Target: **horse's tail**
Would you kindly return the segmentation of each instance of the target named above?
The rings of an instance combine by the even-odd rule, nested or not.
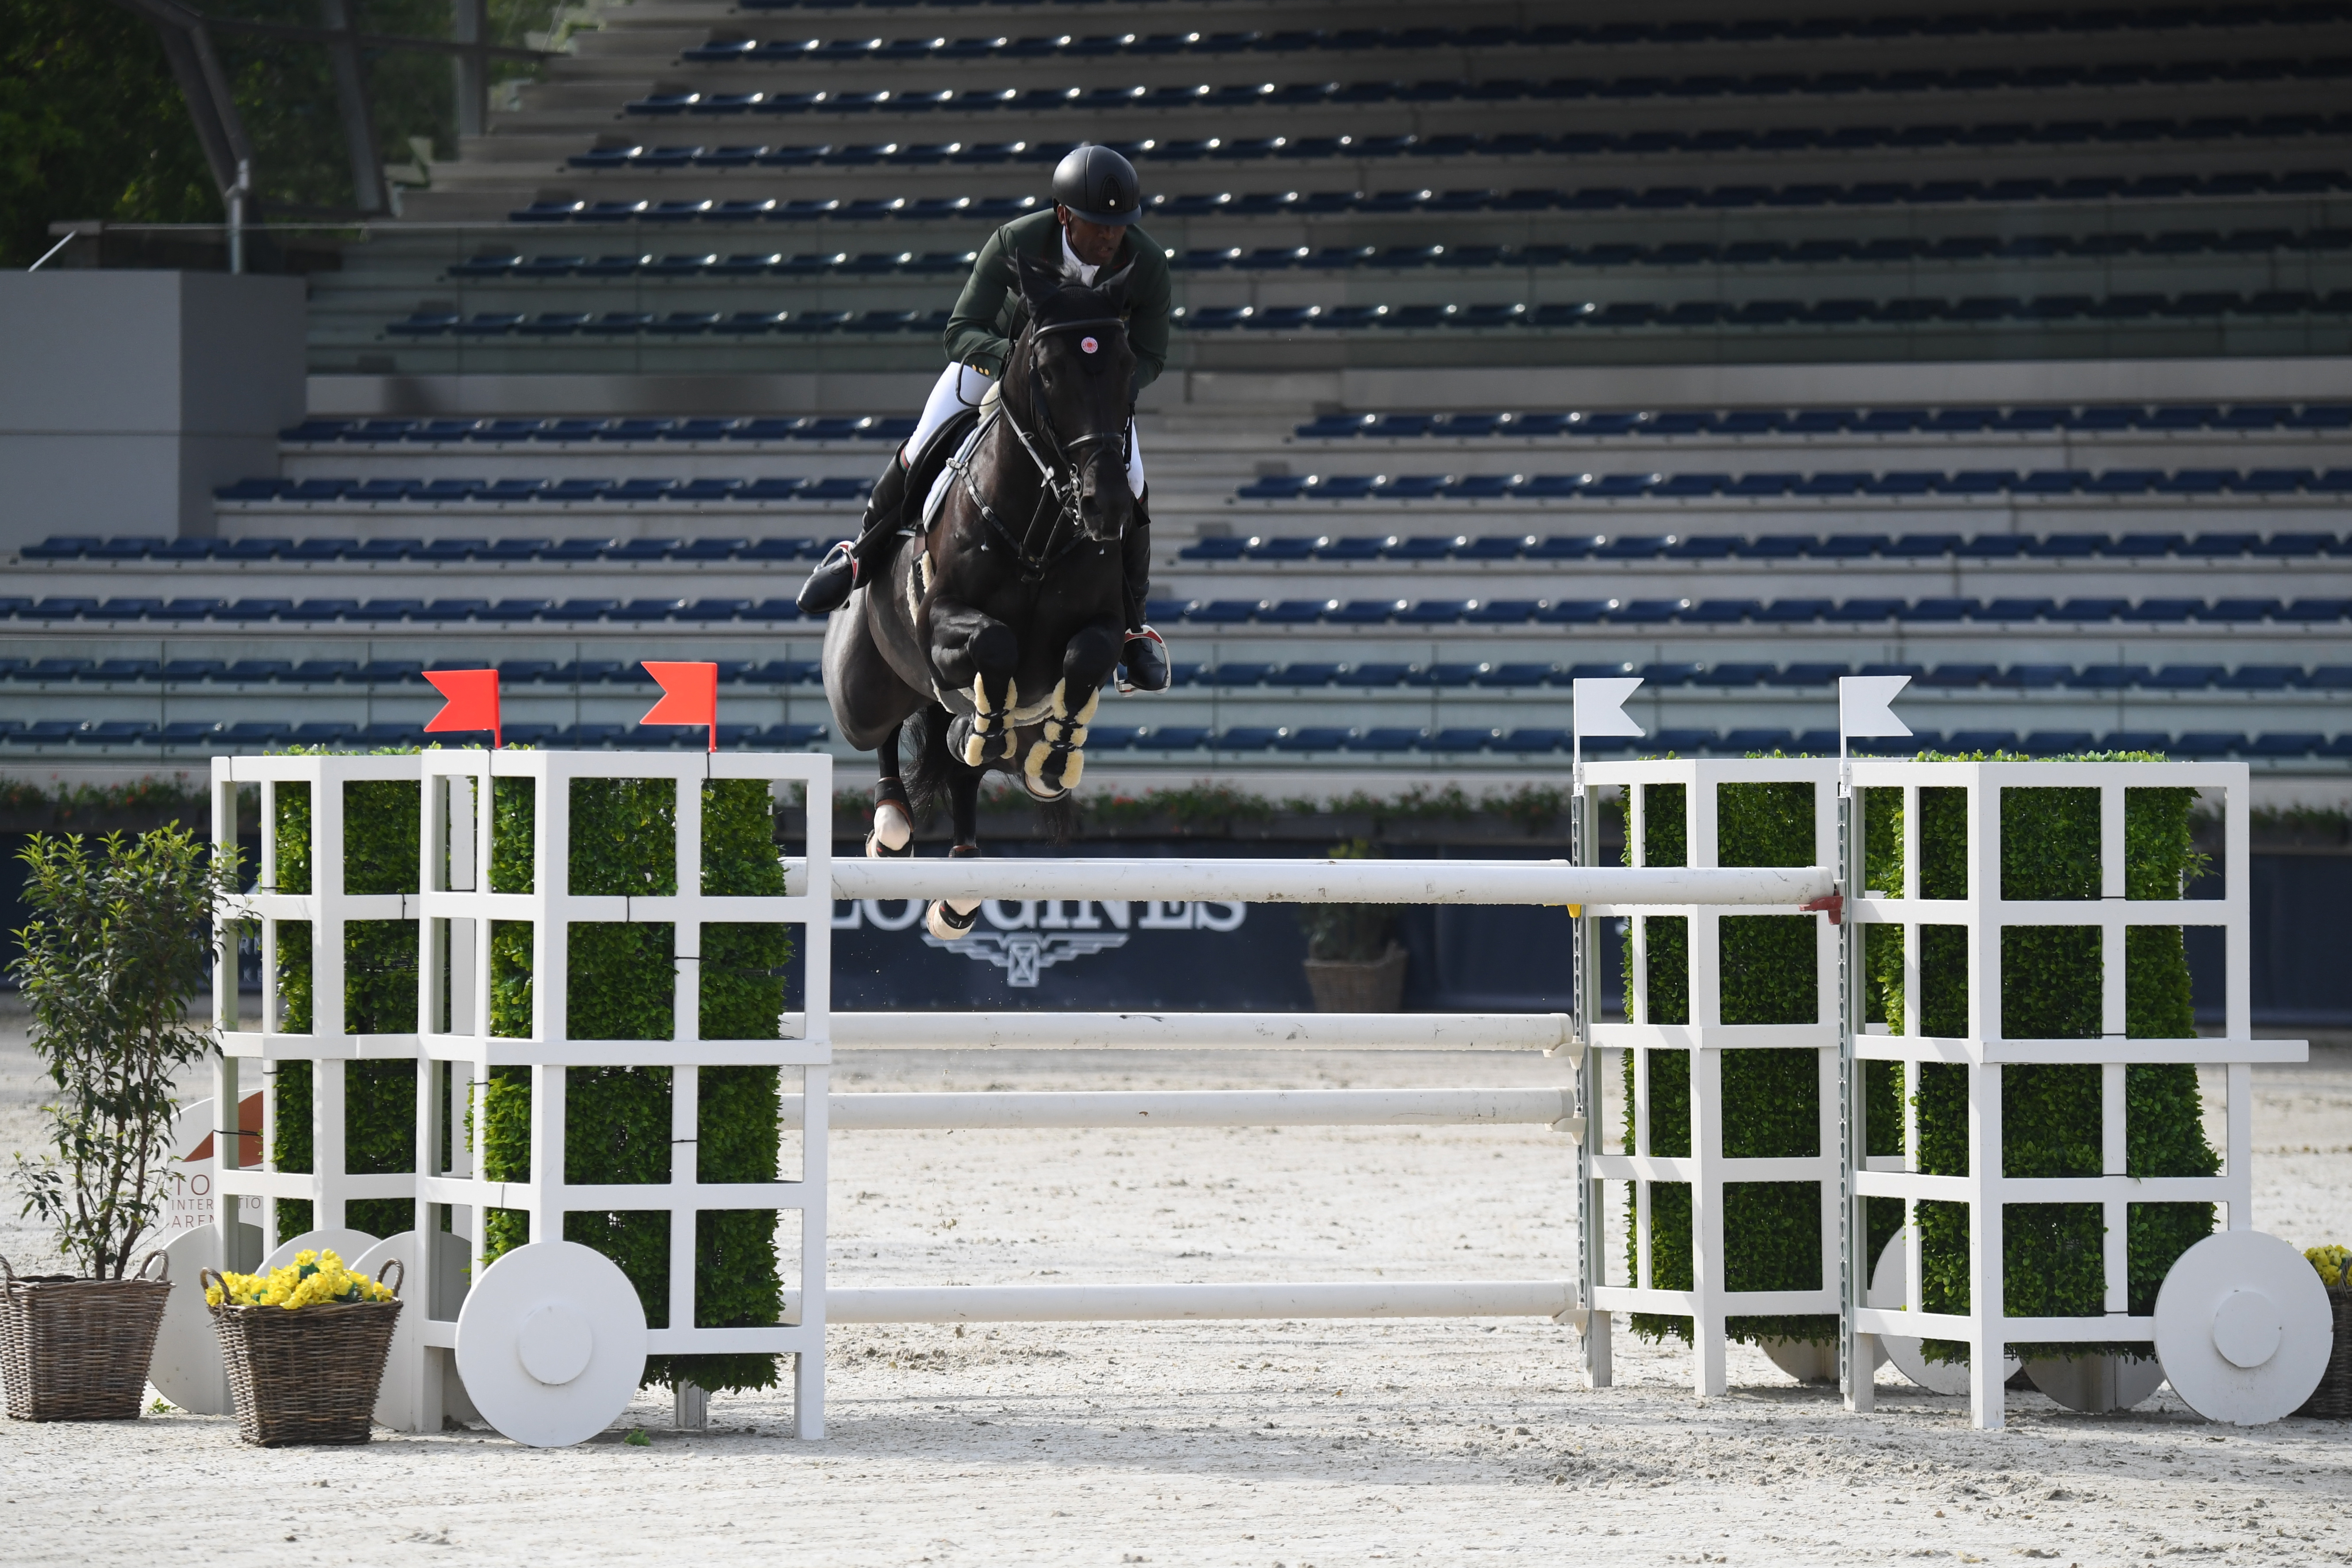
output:
[[[951,760],[947,739],[950,717],[945,709],[934,703],[924,703],[908,721],[915,732],[915,755],[904,776],[917,819],[927,817],[948,804],[948,787]]]
[[[1073,837],[1079,821],[1079,811],[1073,795],[1066,794],[1051,801],[1037,803],[1037,808],[1048,842],[1057,847],[1067,846]]]

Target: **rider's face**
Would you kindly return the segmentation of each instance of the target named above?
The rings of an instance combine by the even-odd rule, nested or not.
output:
[[[1086,265],[1095,267],[1107,266],[1116,255],[1124,232],[1119,226],[1097,224],[1075,216],[1067,207],[1057,205],[1057,215],[1064,226],[1071,250]]]

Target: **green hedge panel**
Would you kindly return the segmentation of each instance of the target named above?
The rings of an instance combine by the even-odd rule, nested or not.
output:
[[[1729,1025],[1819,1022],[1818,921],[1809,916],[1717,916],[1720,965],[1719,1016]],[[1721,1052],[1725,1154],[1732,1159],[1816,1154],[1821,1151],[1819,1054],[1806,1049],[1738,1049]],[[1732,1290],[1819,1289],[1822,1237],[1819,1183],[1728,1184],[1725,1197],[1726,1286]],[[1717,863],[1726,866],[1803,866],[1816,863],[1814,785],[1798,781],[1718,785]],[[1690,1021],[1689,931],[1686,917],[1645,917],[1647,1018],[1656,1024]],[[1660,1289],[1690,1289],[1694,1241],[1687,1184],[1650,1184],[1652,1282]],[[1649,1051],[1651,1152],[1662,1158],[1690,1153],[1690,1059],[1685,1051]],[[1643,864],[1688,865],[1687,789],[1679,784],[1643,787]],[[1822,1342],[1835,1336],[1834,1315],[1732,1316],[1726,1331],[1738,1340],[1798,1339]],[[1643,1338],[1691,1338],[1691,1320],[1678,1315],[1635,1313],[1631,1327]],[[1625,1137],[1632,1146],[1633,1063],[1629,1052],[1623,1067]],[[1628,1226],[1627,1277],[1637,1277],[1637,1237]],[[1624,978],[1628,1016],[1635,1016],[1630,945]],[[1873,1231],[1891,1228],[1874,1213]]]
[[[2011,927],[2000,931],[2001,1032],[2013,1037],[2097,1038],[2102,1032],[2102,933],[2095,926]],[[2103,887],[2099,793],[2096,789],[2012,786],[2001,790],[2001,893],[2010,900],[2095,900]],[[2098,1174],[2103,1163],[2104,1092],[2097,1065],[2010,1066],[2002,1069],[2003,1171],[2017,1177]],[[2005,1312],[2009,1315],[2097,1315],[2105,1310],[2104,1225],[2098,1205],[2019,1205],[2003,1209]],[[2132,1174],[2214,1174],[2221,1162],[2204,1134],[2193,1066],[2133,1066],[2126,1071],[2126,1171]],[[2205,864],[2192,844],[2193,790],[2137,787],[2126,792],[2124,885],[2130,900],[2176,900]],[[2138,927],[2127,931],[2125,954],[2126,1031],[2129,1037],[2186,1037],[2195,1034],[2184,939],[2179,927]],[[2129,1205],[2126,1240],[2129,1309],[2145,1314],[2173,1260],[2214,1226],[2210,1204]],[[1922,1071],[1918,1100],[1922,1169],[1931,1173],[1967,1174],[1966,1068],[1932,1063]],[[1920,1203],[1923,1308],[1965,1313],[1969,1304],[1967,1210],[1963,1205]],[[1922,927],[1922,1026],[1928,1034],[1964,1035],[1969,1007],[1965,928]],[[1967,896],[1965,791],[1921,790],[1921,896]],[[1872,886],[1900,886],[1900,792],[1873,790],[1873,815],[1886,819],[1886,833],[1865,833]],[[2012,1346],[2026,1356],[2147,1355],[2146,1344],[2091,1343]],[[1877,961],[1869,965],[1877,1009],[1899,1018],[1902,1001],[1898,943],[1893,975]],[[1930,1359],[1966,1362],[1965,1343],[1928,1341]]]
[[[417,891],[420,785],[404,780],[346,783],[344,789],[344,888],[354,895]],[[349,921],[344,926],[345,1029],[352,1034],[406,1034],[416,1032],[418,921]],[[345,1169],[351,1174],[402,1174],[415,1170],[415,1064],[409,1061],[352,1061],[345,1068]],[[314,1171],[312,1062],[282,1060],[276,1070],[278,1118],[272,1157],[279,1170],[306,1173]],[[310,784],[281,782],[274,791],[278,889],[295,894],[313,890],[315,816]],[[284,1032],[300,1034],[315,1030],[314,930],[310,921],[279,921],[278,977]],[[413,1199],[356,1199],[346,1204],[346,1225],[382,1237],[415,1227]],[[312,1228],[315,1210],[308,1200],[272,1200],[280,1237]]]
[[[567,1028],[572,1038],[667,1040],[674,1036],[676,967],[682,959],[699,963],[698,1027],[707,1038],[776,1039],[792,948],[789,927],[761,922],[706,925],[698,954],[678,954],[670,924],[577,922],[567,931]],[[675,782],[623,779],[572,782],[570,888],[580,894],[658,896],[677,891]],[[566,1069],[567,1182],[659,1182],[668,1180],[673,1073],[660,1067]],[[772,1211],[704,1211],[696,1217],[695,1321],[699,1327],[773,1324],[783,1305]],[[772,1068],[703,1068],[698,1075],[698,1171],[706,1182],[773,1181],[781,1158],[779,1070]],[[768,784],[758,780],[704,783],[702,889],[715,895],[782,897]],[[567,1213],[562,1234],[613,1258],[637,1289],[650,1325],[668,1325],[669,1215],[623,1211]],[[493,1181],[528,1179],[530,1087],[527,1070],[496,1069],[486,1090],[485,1172]],[[530,923],[499,921],[493,926],[493,1033],[527,1035],[532,990]],[[496,891],[529,891],[535,800],[527,786],[494,793],[491,883]],[[648,1357],[646,1384],[686,1380],[715,1391],[773,1386],[780,1359],[772,1353]],[[508,1210],[489,1216],[486,1249],[493,1258],[527,1238],[527,1215]]]

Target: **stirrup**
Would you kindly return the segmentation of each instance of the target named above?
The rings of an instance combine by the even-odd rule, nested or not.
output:
[[[1122,695],[1139,691],[1156,692],[1167,689],[1171,682],[1171,668],[1164,640],[1155,628],[1146,625],[1125,634],[1122,643],[1118,689]],[[1130,659],[1128,650],[1139,643],[1145,645],[1140,658]]]

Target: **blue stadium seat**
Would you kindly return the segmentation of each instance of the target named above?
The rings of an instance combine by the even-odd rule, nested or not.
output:
[[[2284,606],[2279,600],[2260,598],[2227,598],[2215,601],[2197,613],[2199,620],[2210,623],[2241,625],[2255,624],[2284,614]]]

